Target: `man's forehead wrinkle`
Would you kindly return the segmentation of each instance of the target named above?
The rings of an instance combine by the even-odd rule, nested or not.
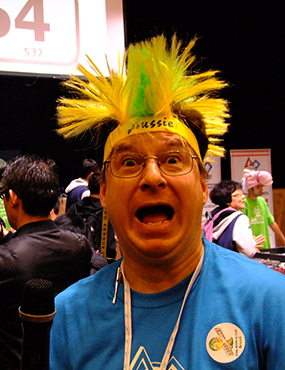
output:
[[[170,134],[166,134],[163,138],[158,138],[155,136],[152,137],[154,143],[163,146],[166,150],[173,149],[191,149],[190,145],[186,142],[184,138],[180,137],[177,135]],[[139,148],[140,147],[144,148],[142,135],[134,135],[130,137],[126,141],[116,144],[113,150],[113,154],[117,154],[129,151],[140,151]]]

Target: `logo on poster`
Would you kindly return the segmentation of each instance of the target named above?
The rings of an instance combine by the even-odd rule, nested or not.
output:
[[[209,175],[211,171],[213,167],[213,166],[210,162],[204,162],[204,166],[208,173]]]
[[[260,164],[260,162],[259,161],[255,159],[256,160],[252,161],[249,156],[247,160],[244,168],[254,168],[256,170],[259,168]]]

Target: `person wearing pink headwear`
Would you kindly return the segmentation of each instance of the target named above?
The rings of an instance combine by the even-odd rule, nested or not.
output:
[[[263,234],[265,238],[265,241],[259,249],[268,249],[271,247],[268,227],[269,225],[274,232],[282,241],[283,245],[285,245],[285,238],[280,228],[274,219],[274,216],[270,212],[267,204],[265,200],[262,196],[263,192],[263,187],[272,185],[273,181],[272,177],[270,173],[266,171],[257,171],[253,170],[245,169],[244,174],[242,181],[244,189],[248,194],[245,200],[246,207],[243,211],[248,217],[250,221],[250,225],[254,236],[258,235]]]

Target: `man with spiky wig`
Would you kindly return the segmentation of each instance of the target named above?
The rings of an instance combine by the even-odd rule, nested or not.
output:
[[[195,39],[182,51],[182,45],[174,36],[168,49],[165,36],[159,36],[148,41],[131,45],[118,72],[109,69],[109,79],[105,78],[94,63],[89,59],[93,74],[83,67],[78,67],[88,81],[73,78],[65,84],[79,94],[77,99],[61,99],[58,111],[60,128],[58,132],[66,137],[79,135],[87,130],[93,130],[97,143],[96,150],[98,162],[102,164],[100,198],[118,237],[122,259],[104,268],[89,279],[85,279],[69,288],[56,299],[57,312],[51,334],[51,370],[124,369],[271,369],[284,368],[285,322],[285,277],[250,259],[211,243],[201,237],[201,224],[202,210],[207,198],[206,172],[202,161],[209,155],[223,155],[223,149],[218,146],[219,138],[227,129],[226,119],[228,115],[226,102],[215,97],[215,93],[226,85],[216,77],[217,71],[192,73],[194,58],[191,52]]]

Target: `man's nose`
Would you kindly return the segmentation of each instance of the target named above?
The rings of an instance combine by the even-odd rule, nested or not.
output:
[[[148,157],[145,163],[145,165],[141,175],[141,185],[145,188],[153,187],[151,188],[159,187],[163,187],[165,186],[167,182],[165,178],[163,176],[159,166],[157,162],[156,158],[150,157]]]

